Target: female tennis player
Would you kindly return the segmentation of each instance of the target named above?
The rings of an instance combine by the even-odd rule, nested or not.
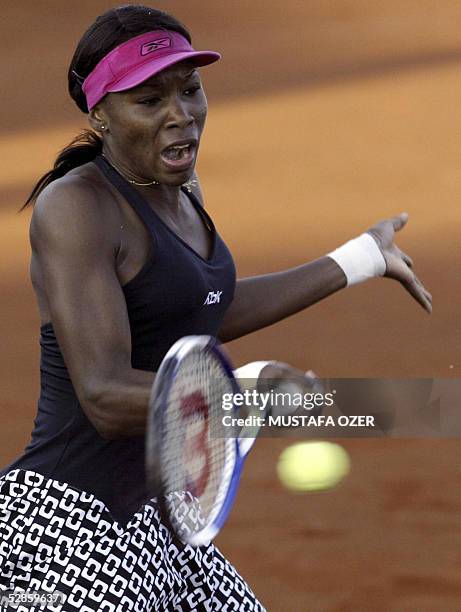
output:
[[[87,114],[91,128],[61,152],[52,170],[40,179],[26,204],[35,202],[30,231],[32,250],[31,275],[41,316],[41,390],[32,438],[24,453],[0,473],[0,587],[63,593],[65,603],[49,610],[251,610],[264,609],[240,575],[213,545],[197,548],[175,544],[146,492],[144,462],[147,406],[156,370],[171,344],[187,334],[209,334],[226,342],[269,325],[303,309],[346,286],[381,275],[396,279],[429,312],[432,298],[412,271],[412,260],[394,245],[394,234],[406,225],[405,213],[379,223],[330,254],[296,268],[262,276],[236,280],[233,259],[203,206],[202,195],[194,169],[207,113],[207,103],[198,68],[219,60],[218,52],[193,50],[188,30],[174,18],[158,10],[132,5],[109,10],[91,25],[78,44],[68,71],[69,93],[81,111]]]

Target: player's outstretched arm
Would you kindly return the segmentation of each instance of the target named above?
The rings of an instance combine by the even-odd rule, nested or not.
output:
[[[331,259],[326,257],[288,270],[264,275],[239,279],[237,283],[233,301],[226,313],[219,332],[219,339],[223,342],[227,342],[268,326],[302,310],[332,294],[346,286],[346,278],[341,268]]]
[[[397,280],[428,313],[432,312],[432,297],[414,273],[412,259],[397,247],[394,241],[395,233],[406,225],[408,218],[406,212],[401,215],[379,222],[358,238],[350,241],[326,256],[312,262],[280,272],[248,278],[238,279],[234,299],[225,316],[219,335],[221,341],[226,342],[273,324],[316,303],[343,288],[380,275]]]

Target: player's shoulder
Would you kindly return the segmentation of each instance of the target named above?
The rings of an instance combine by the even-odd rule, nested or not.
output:
[[[118,233],[118,215],[115,208],[103,188],[91,163],[72,170],[62,177],[56,179],[44,188],[36,200],[33,211],[30,228],[31,240],[40,238],[51,239],[64,239],[69,236],[76,240],[76,235],[80,236],[82,241],[88,239],[117,241]]]
[[[34,214],[41,217],[50,212],[64,214],[80,212],[81,213],[93,210],[96,214],[100,209],[95,205],[98,199],[98,189],[88,170],[83,167],[73,169],[61,177],[54,180],[43,189],[37,199],[34,208]]]

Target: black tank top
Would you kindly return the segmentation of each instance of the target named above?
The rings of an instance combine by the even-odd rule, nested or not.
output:
[[[102,158],[98,157],[95,162],[104,174],[132,206],[146,226],[154,242],[153,254],[136,276],[122,287],[126,302],[131,331],[132,349],[131,362],[133,368],[148,371],[156,371],[165,353],[176,340],[186,335],[197,334],[217,335],[223,317],[233,298],[235,286],[235,269],[231,254],[217,232],[212,221],[193,194],[183,190],[212,232],[212,249],[209,259],[204,259],[174,233],[156,214],[133,187]],[[29,469],[93,494],[104,502],[116,520],[125,525],[132,516],[149,497],[146,492],[144,463],[145,443],[144,436],[105,441],[100,437],[80,406],[54,333],[52,321],[40,327],[40,359],[41,387],[31,440],[21,456],[0,472],[0,477],[12,469]]]

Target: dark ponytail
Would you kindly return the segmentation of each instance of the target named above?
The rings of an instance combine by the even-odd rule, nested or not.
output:
[[[78,44],[68,69],[68,89],[71,97],[82,112],[87,114],[88,110],[84,93],[82,89],[82,83],[99,62],[104,57],[114,48],[136,36],[161,28],[177,31],[191,43],[191,37],[185,26],[176,19],[163,11],[139,5],[127,5],[111,9],[97,18],[84,34]],[[27,200],[20,210],[21,211],[29,205],[33,204],[42,191],[53,181],[63,176],[72,169],[94,160],[102,152],[103,140],[97,133],[91,130],[85,130],[60,152],[52,169],[42,176],[36,184]]]
[[[94,132],[90,130],[86,130],[79,135],[67,146],[59,153],[52,169],[42,176],[36,184],[27,200],[20,210],[21,211],[30,203],[34,203],[40,193],[53,181],[65,175],[68,171],[91,161],[97,157],[102,151],[102,139]]]

